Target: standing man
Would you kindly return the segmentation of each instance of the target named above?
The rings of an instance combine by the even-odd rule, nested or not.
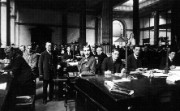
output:
[[[101,69],[102,63],[103,61],[107,56],[103,51],[102,47],[98,46],[96,50],[97,54],[98,55],[94,58],[98,58],[96,59],[97,61],[96,70],[96,74],[102,75],[103,73]]]
[[[84,57],[80,60],[78,67],[80,73],[80,77],[82,75],[95,75],[96,65],[96,61],[94,57],[94,56],[91,55],[90,48],[89,46],[85,46],[83,49],[84,53]]]
[[[138,46],[134,46],[133,49],[133,54],[129,55],[127,59],[127,70],[129,71],[133,71],[137,69],[137,68],[141,68],[142,66],[142,61],[139,57],[140,51],[140,47]]]
[[[50,42],[46,42],[45,48],[47,49],[45,51],[41,53],[39,60],[39,65],[38,63],[39,69],[39,74],[41,79],[42,77],[43,81],[43,104],[46,104],[47,102],[47,88],[49,83],[49,100],[52,100],[53,96],[53,84],[54,68],[55,68],[53,64],[53,56],[51,51],[52,49],[52,44]]]
[[[103,60],[102,67],[102,72],[105,73],[105,71],[111,71],[112,74],[116,73],[120,73],[122,68],[123,68],[123,65],[121,59],[119,57],[119,50],[115,48],[112,50],[112,56],[108,57]]]

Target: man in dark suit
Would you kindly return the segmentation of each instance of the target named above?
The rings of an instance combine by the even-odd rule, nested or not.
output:
[[[54,70],[55,66],[53,64],[53,59],[52,50],[51,52],[52,48],[51,43],[49,42],[47,42],[45,48],[46,46],[46,50],[45,51],[41,53],[39,60],[39,65],[38,63],[39,69],[39,74],[41,78],[42,76],[43,82],[43,104],[46,104],[47,102],[47,88],[49,83],[49,100],[52,100],[53,96],[53,82]]]
[[[14,86],[16,87],[12,87],[15,88],[17,96],[18,95],[22,95],[35,94],[35,84],[33,80],[33,77],[32,72],[30,67],[22,56],[22,52],[18,49],[16,49],[12,47],[7,47],[6,49],[5,47],[5,52],[8,57],[10,60],[10,61],[9,65],[4,68],[4,70],[12,71],[14,78],[14,82],[13,86]]]
[[[133,49],[133,54],[129,55],[127,59],[127,70],[129,71],[133,71],[137,69],[137,68],[141,68],[142,66],[142,61],[139,57],[140,51],[140,47],[138,46],[134,46]]]
[[[67,46],[66,51],[63,56],[63,60],[67,62],[71,61],[73,58],[73,53],[70,46]]]
[[[22,52],[18,49],[16,49],[12,47],[7,47],[6,49],[5,47],[5,52],[8,57],[10,60],[10,61],[9,65],[4,68],[3,70],[12,71],[13,77],[13,83],[11,85],[12,90],[10,91],[10,95],[13,94],[10,97],[12,101],[11,100],[12,108],[10,105],[10,109],[14,110],[14,108],[16,100],[16,96],[33,95],[35,95],[35,80],[34,82],[33,77],[30,66],[27,63],[22,56]]]
[[[171,50],[169,50],[168,57],[168,69],[174,69],[175,67],[175,60],[174,62],[175,54],[176,54],[175,51]],[[160,64],[160,69],[165,69],[166,67],[166,57],[163,57]]]
[[[120,73],[122,68],[123,68],[122,62],[119,57],[119,50],[117,49],[113,49],[112,52],[112,56],[110,57],[108,57],[103,60],[102,67],[102,72],[104,73],[106,71],[111,71],[112,74],[116,73]]]
[[[95,57],[97,62],[95,63],[97,64],[96,67],[96,74],[101,75],[103,74],[101,68],[103,60],[108,56],[103,52],[102,46],[101,48],[99,45],[99,48],[98,46],[96,50],[97,54]]]

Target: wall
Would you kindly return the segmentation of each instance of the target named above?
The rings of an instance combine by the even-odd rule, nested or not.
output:
[[[16,20],[16,30],[15,45],[19,46],[22,45],[28,45],[31,43],[31,39],[30,28],[33,28],[40,25],[45,26],[51,29],[52,29],[52,42],[59,45],[60,44],[62,44],[62,39],[66,39],[64,35],[62,35],[62,12],[58,11],[45,10],[33,9],[24,9],[19,8],[16,13],[18,17]],[[79,39],[80,35],[80,21],[79,14],[75,13],[68,13],[67,18],[67,43],[71,43],[76,41]],[[90,15],[88,15],[86,19],[87,29],[86,38],[86,42],[88,42],[90,44],[94,44],[95,42],[95,17]]]

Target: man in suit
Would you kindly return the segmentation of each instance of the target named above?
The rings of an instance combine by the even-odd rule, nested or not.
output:
[[[4,70],[12,71],[14,78],[14,84],[12,84],[16,87],[14,87],[17,93],[15,94],[20,95],[36,94],[35,93],[35,84],[33,80],[33,77],[30,66],[27,63],[24,59],[21,54],[23,53],[18,49],[16,49],[12,47],[7,47],[6,49],[5,47],[5,52],[8,57],[10,60],[10,61],[9,65],[4,68]]]
[[[104,73],[106,71],[111,71],[112,74],[116,73],[120,73],[122,68],[123,68],[122,62],[119,57],[119,50],[115,48],[115,49],[112,50],[112,56],[108,57],[103,60],[102,67],[102,72]]]
[[[38,66],[37,68],[38,57],[36,53],[34,53],[36,52],[32,50],[32,46],[30,45],[28,45],[26,51],[27,49],[27,55],[25,56],[24,57],[26,61],[31,68],[33,74],[35,78],[39,76],[37,76],[38,74]]]
[[[18,49],[16,49],[12,47],[7,47],[6,49],[5,47],[5,52],[8,57],[10,60],[10,61],[9,65],[4,68],[3,70],[8,71],[12,71],[13,77],[13,83],[11,85],[12,91],[11,89],[10,94],[12,94],[12,96],[10,96],[12,101],[11,100],[12,108],[10,105],[10,109],[14,110],[14,108],[16,100],[16,96],[33,95],[35,95],[35,80],[34,82],[33,77],[30,66],[27,63],[22,56],[22,52]]]
[[[103,52],[103,51],[102,47],[98,46],[96,50],[97,54],[95,57],[97,62],[96,69],[96,74],[100,75],[103,74],[101,68],[103,60],[108,56]]]
[[[66,51],[63,56],[63,60],[67,62],[71,61],[73,58],[73,53],[70,46],[67,46]]]
[[[38,63],[39,69],[39,74],[40,76],[43,80],[43,104],[46,104],[47,102],[47,88],[49,83],[49,100],[52,100],[53,96],[53,84],[54,70],[55,66],[53,64],[53,55],[51,49],[52,51],[52,46],[50,42],[46,42],[45,48],[47,49],[45,51],[41,53],[39,60],[39,65]]]
[[[140,47],[138,46],[133,46],[133,54],[129,55],[127,59],[127,70],[129,71],[133,71],[137,69],[137,68],[141,68],[142,66],[142,61],[139,57],[140,51]]]
[[[94,57],[94,56],[91,55],[90,48],[89,46],[86,46],[83,48],[84,56],[80,61],[78,64],[78,68],[80,73],[80,77],[82,75],[95,75],[96,65],[96,61]]]
[[[175,54],[176,54],[175,51],[171,50],[169,50],[168,57],[168,69],[174,69],[175,67],[175,60],[174,62]],[[165,69],[166,67],[166,57],[163,57],[160,64],[160,69]]]

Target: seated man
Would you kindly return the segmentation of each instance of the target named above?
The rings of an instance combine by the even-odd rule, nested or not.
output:
[[[36,53],[32,50],[32,46],[30,45],[28,45],[26,51],[27,49],[27,54],[28,55],[24,56],[24,58],[28,64],[31,68],[32,72],[34,76],[34,78],[38,77],[38,69],[37,65],[38,57]]]
[[[96,62],[95,58],[91,55],[90,54],[90,47],[86,46],[83,48],[84,53],[84,57],[82,58],[78,64],[78,68],[80,73],[80,77],[82,75],[94,75],[95,73],[96,68],[95,65],[96,67]]]
[[[72,50],[71,52],[71,47],[69,46],[68,45],[66,51],[63,56],[63,60],[67,62],[72,61],[73,57],[74,56]]]
[[[129,55],[127,59],[127,70],[129,71],[133,71],[137,69],[137,68],[141,68],[142,66],[142,61],[139,57],[140,51],[140,47],[138,46],[134,46],[133,49],[133,54]]]
[[[21,54],[21,51],[18,49],[16,49],[12,47],[8,47],[4,49],[6,54],[10,60],[10,64],[4,68],[4,70],[11,71],[12,71],[13,76],[14,76],[13,80],[14,82],[13,86],[12,86],[14,90],[12,90],[16,96],[19,95],[34,95],[35,93],[35,82],[33,81],[33,77],[32,73],[31,68],[24,59]]]
[[[176,53],[174,52],[176,51],[170,50],[168,56],[168,69],[174,69],[175,67],[175,63],[174,58]],[[165,69],[166,67],[166,57],[163,57],[160,64],[160,69]]]
[[[108,57],[103,60],[102,67],[102,72],[104,73],[106,71],[111,71],[112,74],[116,73],[120,73],[122,68],[123,68],[122,62],[120,58],[119,60],[119,53],[118,49],[113,49],[112,52],[112,56]]]
[[[100,47],[97,47],[96,51],[97,53],[98,54],[94,57],[98,59],[96,59],[97,61],[96,70],[96,74],[100,74],[99,75],[103,74],[101,68],[103,60],[107,57],[107,56],[103,51],[102,47],[98,46]]]

